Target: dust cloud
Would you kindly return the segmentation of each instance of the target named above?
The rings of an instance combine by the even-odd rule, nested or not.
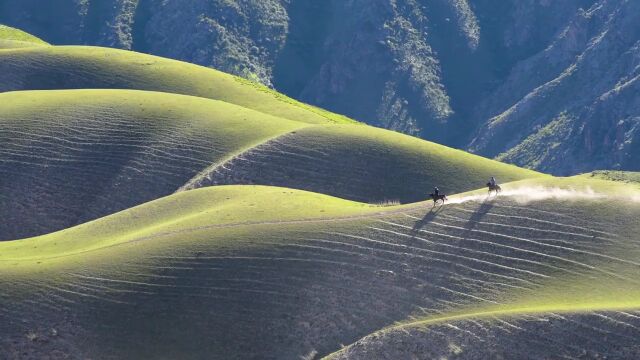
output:
[[[588,187],[579,189],[571,188],[550,187],[538,186],[526,186],[528,187],[505,188],[497,197],[508,197],[521,204],[550,200],[574,201],[611,199],[635,202],[640,202],[640,192],[627,194],[608,194],[597,192]],[[496,197],[494,192],[490,197],[485,193],[458,197],[452,196],[447,203],[452,204],[460,204],[468,202],[482,202]]]

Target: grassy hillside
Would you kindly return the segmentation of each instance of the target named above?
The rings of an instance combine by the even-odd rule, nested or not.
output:
[[[380,212],[380,208],[318,194],[273,187],[227,186],[187,192],[155,201],[120,212],[114,215],[75,227],[35,238],[15,241],[3,242],[0,246],[2,250],[0,261],[11,262],[21,271],[24,265],[34,270],[34,264],[67,264],[67,259],[79,254],[98,253],[102,249],[121,246],[129,243],[192,230],[200,226],[211,225],[210,229],[203,228],[202,230],[265,223],[303,222],[308,220],[361,215],[376,211]],[[264,210],[264,205],[278,202],[278,216]],[[148,241],[151,248],[164,241]],[[37,244],[36,249],[24,245],[29,243]]]
[[[40,39],[23,31],[0,24],[0,50],[5,49],[28,47],[41,46],[48,45],[47,43]]]
[[[411,202],[423,200],[435,184],[450,193],[479,188],[492,174],[505,181],[544,176],[538,173],[513,167],[396,133],[361,125],[312,125],[279,118],[224,102],[194,97],[153,92],[122,90],[62,90],[0,93],[0,141],[5,144],[0,153],[0,174],[4,180],[0,184],[0,215],[17,220],[0,224],[0,239],[32,236],[58,230],[107,215],[172,193],[181,189],[223,184],[260,184],[302,189],[372,203],[391,201]]]
[[[222,166],[215,167],[190,183],[187,188],[225,184],[255,184],[284,186],[318,192],[349,199],[366,202],[398,201],[402,203],[421,201],[437,186],[445,193],[457,193],[483,187],[491,175],[504,182],[528,178],[541,177],[546,175],[498,162],[401,134],[376,128],[350,125],[308,127],[285,135],[254,148]]]
[[[603,340],[583,341],[576,349],[570,340],[606,330],[608,340],[631,352],[640,325],[637,274],[639,201],[627,198],[640,187],[599,180],[571,179],[542,179],[506,184],[503,196],[487,201],[485,194],[469,193],[451,197],[451,204],[435,211],[426,203],[387,208],[374,207],[311,193],[271,187],[213,187],[180,193],[78,227],[35,238],[0,243],[0,285],[7,290],[0,299],[0,332],[11,335],[0,340],[0,351],[6,354],[29,354],[36,358],[55,351],[77,357],[160,358],[279,358],[322,357],[362,338],[355,346],[333,356],[365,357],[374,353],[397,358],[443,353],[480,343],[484,334],[463,332],[469,326],[506,333],[504,343],[492,338],[493,348],[475,346],[475,355],[490,354],[518,335],[547,326],[564,330],[561,337],[525,342],[515,350],[579,356],[580,351],[607,352]],[[596,328],[572,326],[578,319],[624,318],[627,325],[605,320]],[[449,334],[453,342],[443,344],[441,334]]]
[[[583,175],[571,178],[552,178],[520,181],[506,185],[503,195],[520,205],[507,207],[514,213],[499,215],[491,210],[501,202],[484,203],[485,211],[477,212],[471,231],[506,238],[559,251],[555,254],[530,250],[526,261],[539,261],[552,268],[553,275],[529,273],[542,278],[534,288],[518,286],[500,295],[499,299],[479,297],[457,309],[434,313],[423,309],[410,317],[373,333],[331,355],[327,359],[367,359],[373,356],[387,358],[525,358],[574,357],[589,353],[589,358],[635,358],[640,354],[634,340],[640,330],[640,288],[636,279],[640,268],[637,232],[640,226],[632,219],[640,214],[640,186],[634,184],[620,185],[612,181],[590,180]],[[525,205],[532,214],[528,221],[530,228],[518,224],[509,225],[493,219],[507,221],[520,218]],[[524,229],[522,238],[495,231],[511,227]],[[478,192],[472,192],[461,196],[472,202]],[[547,202],[551,205],[543,210],[536,206],[538,202]],[[540,233],[550,237],[555,232],[555,238],[537,238]],[[550,226],[560,226],[551,232],[546,227]],[[544,220],[545,215],[557,218]],[[573,226],[578,224],[581,219],[585,225]]]
[[[71,90],[16,92],[0,94],[0,140],[3,145],[0,155],[0,197],[0,215],[13,221],[2,222],[0,229],[2,239],[31,236],[62,229],[173,193],[203,169],[281,134],[301,128],[305,124],[278,118],[224,102],[172,94],[118,90]]]
[[[310,123],[352,123],[353,121],[345,117],[301,103],[255,83],[205,67],[133,52],[97,47],[54,46],[50,47],[7,50],[0,53],[0,91],[97,88],[102,89],[132,89],[158,91],[190,95],[220,100],[291,120]]]

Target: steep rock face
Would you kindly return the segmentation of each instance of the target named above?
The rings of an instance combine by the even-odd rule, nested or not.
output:
[[[49,1],[29,0],[0,0],[0,22],[20,29],[45,39],[45,40],[54,44],[69,44],[78,43],[82,41],[84,29],[84,20],[88,12],[89,6],[87,0],[53,0]]]
[[[640,168],[637,149],[638,141],[639,108],[637,94],[640,65],[640,20],[631,14],[640,14],[640,4],[636,2],[602,1],[589,10],[579,12],[557,36],[549,47],[517,65],[503,84],[479,108],[478,112],[488,119],[478,131],[471,144],[471,150],[490,156],[496,156],[510,162],[562,174],[588,171],[595,168],[620,168],[632,170]]]
[[[414,1],[397,1],[380,0],[374,1],[354,0],[334,4],[336,14],[354,14],[354,16],[336,18],[324,47],[327,58],[321,68],[301,93],[301,97],[310,102],[335,108],[339,111],[352,113],[356,116],[387,127],[414,134],[421,132],[417,117],[429,120],[445,120],[452,112],[448,96],[442,84],[439,64],[431,47],[423,36],[428,20],[418,3]]]
[[[152,0],[140,7],[149,16],[140,39],[140,48],[149,52],[163,56],[188,60],[200,64],[211,66],[241,75],[271,85],[274,62],[280,49],[284,46],[288,29],[288,18],[282,0],[244,0],[238,1],[216,0],[212,1],[198,0],[194,1],[188,0],[160,1]]]
[[[564,2],[532,1],[506,1],[499,4],[488,1],[403,0],[399,1],[382,0],[365,2],[354,0],[334,3],[332,12],[334,19],[326,37],[323,63],[299,96],[304,100],[345,113],[368,122],[457,146],[465,146],[466,134],[481,120],[477,115],[476,105],[502,83],[515,65],[547,47],[554,35],[566,25],[566,21],[582,6],[589,5],[589,1],[574,0]]]

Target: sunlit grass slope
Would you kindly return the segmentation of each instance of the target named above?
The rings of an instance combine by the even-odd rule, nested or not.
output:
[[[5,290],[0,297],[0,333],[9,335],[0,340],[0,351],[7,354],[32,354],[36,358],[55,352],[81,358],[263,358],[296,359],[307,356],[321,357],[341,350],[341,344],[356,344],[333,356],[352,358],[431,358],[436,355],[483,358],[504,354],[509,359],[527,353],[578,357],[581,353],[612,354],[607,344],[616,343],[615,351],[633,351],[640,326],[639,240],[640,203],[631,196],[640,192],[639,186],[601,180],[541,178],[505,184],[503,196],[492,199],[474,192],[452,196],[450,204],[435,210],[427,203],[381,208],[302,191],[269,187],[235,186],[210,187],[176,194],[90,223],[45,236],[0,243],[0,285]],[[594,334],[607,332],[606,340]]]
[[[75,227],[35,238],[0,243],[0,261],[4,262],[6,270],[13,263],[19,267],[26,265],[32,268],[36,265],[64,263],[74,255],[84,254],[137,241],[145,241],[146,245],[153,247],[163,242],[162,237],[175,235],[202,227],[206,230],[213,231],[229,226],[257,224],[266,222],[274,224],[359,215],[363,216],[369,213],[380,212],[380,208],[360,203],[340,199],[319,194],[274,187],[226,186],[186,192],[138,206],[98,220]],[[269,204],[273,204],[277,209],[277,215],[267,209]],[[24,246],[28,244],[37,245],[34,247]]]
[[[40,39],[23,31],[0,24],[0,50],[4,49],[17,48],[27,47],[42,46],[48,45],[47,43]]]
[[[0,91],[97,88],[150,90],[190,95],[220,100],[291,120],[310,123],[350,123],[354,121],[342,116],[304,104],[255,83],[212,69],[178,61],[127,51],[95,47],[65,46],[47,47],[9,50],[0,52]]]
[[[172,193],[205,168],[229,158],[269,139],[300,128],[306,124],[275,117],[224,102],[194,97],[153,92],[114,90],[69,90],[16,92],[0,94],[0,164],[0,215],[7,220],[0,223],[0,231],[3,239],[36,235],[61,229],[116,212]]]
[[[327,357],[333,359],[365,359],[373,357],[426,359],[454,357],[458,359],[493,358],[571,358],[589,354],[589,358],[637,358],[640,354],[635,338],[640,334],[640,283],[637,279],[640,274],[640,262],[636,261],[640,253],[640,224],[635,220],[640,214],[640,186],[629,180],[636,174],[617,172],[598,172],[569,178],[549,178],[521,181],[505,185],[503,194],[521,205],[507,207],[516,211],[509,215],[500,215],[487,212],[478,217],[520,218],[517,209],[529,205],[531,213],[546,214],[557,217],[555,221],[543,220],[534,215],[529,220],[538,227],[531,227],[520,240],[535,244],[544,244],[579,256],[573,260],[563,256],[531,252],[530,261],[539,258],[571,265],[573,270],[558,265],[551,276],[545,276],[535,288],[515,287],[501,295],[499,301],[482,297],[458,309],[426,315],[429,311],[422,310],[410,317],[373,333]],[[555,238],[535,238],[535,232],[547,232],[539,222],[558,225],[566,224],[572,220],[589,219],[583,229],[591,227],[593,244],[588,245],[572,238],[577,232],[558,231]],[[565,206],[554,206],[543,211],[534,206],[539,202],[581,204],[569,212]],[[471,192],[457,197],[454,201],[477,201],[479,192]],[[508,226],[486,221],[485,225]],[[607,245],[599,242],[608,236]]]
[[[488,159],[419,139],[394,132],[367,126],[338,125],[308,127],[273,140],[250,150],[226,164],[212,169],[190,183],[190,187],[225,184],[255,184],[283,186],[313,191],[364,202],[398,201],[406,203],[424,200],[434,187],[438,185],[442,192],[450,194],[472,190],[483,186],[492,175],[504,182],[541,177],[545,175]]]
[[[392,201],[410,202],[424,200],[435,184],[448,194],[478,188],[492,175],[503,181],[540,177],[545,175],[479,157],[393,132],[361,125],[313,125],[279,118],[224,102],[201,98],[155,92],[123,90],[58,90],[54,91],[25,91],[0,94],[0,139],[4,145],[0,152],[0,174],[4,180],[0,184],[0,215],[16,220],[0,223],[0,239],[32,236],[62,229],[170,194],[181,189],[224,184],[259,184],[301,189],[369,203]]]
[[[368,359],[373,357],[425,359],[453,357],[458,359],[497,358],[528,358],[535,359],[580,357],[589,354],[588,358],[632,359],[640,355],[636,340],[640,332],[640,287],[637,280],[640,265],[632,256],[608,257],[605,252],[600,264],[590,265],[592,270],[586,269],[584,274],[561,276],[553,279],[532,291],[514,291],[508,295],[506,301],[492,304],[486,302],[448,313],[426,317],[417,316],[376,332],[337,352],[329,355],[325,359]],[[633,256],[639,255],[636,248]],[[600,255],[594,251],[594,256]]]

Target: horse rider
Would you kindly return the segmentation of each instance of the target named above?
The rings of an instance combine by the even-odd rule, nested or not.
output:
[[[489,181],[490,186],[491,188],[495,188],[497,185],[497,183],[495,177],[492,176]]]
[[[433,193],[435,198],[437,199],[439,195],[439,190],[437,186],[434,189],[434,193]]]

